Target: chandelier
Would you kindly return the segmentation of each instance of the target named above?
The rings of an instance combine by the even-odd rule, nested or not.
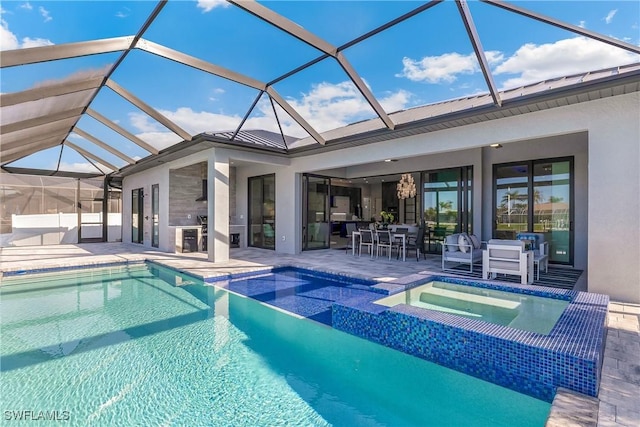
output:
[[[403,199],[412,198],[416,196],[416,186],[412,175],[408,174],[403,174],[400,180],[397,185],[397,195],[398,199]]]

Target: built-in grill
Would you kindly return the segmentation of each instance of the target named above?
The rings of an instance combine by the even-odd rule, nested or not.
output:
[[[207,251],[208,221],[208,217],[204,215],[198,215],[197,217],[199,225],[201,225],[202,243],[202,250],[206,252]]]
[[[197,229],[182,229],[182,252],[198,252],[197,235]]]

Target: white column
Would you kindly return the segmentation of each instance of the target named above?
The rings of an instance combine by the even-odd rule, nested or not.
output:
[[[210,153],[208,159],[208,185],[207,189],[208,209],[208,248],[208,260],[214,262],[223,262],[229,260],[229,158],[223,151],[213,149]]]

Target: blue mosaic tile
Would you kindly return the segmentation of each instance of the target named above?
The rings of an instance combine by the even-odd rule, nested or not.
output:
[[[570,303],[548,336],[539,334],[403,304],[381,310],[372,310],[370,302],[347,301],[333,306],[333,327],[407,353],[547,401],[552,402],[557,387],[563,387],[592,396],[597,396],[604,346],[605,322],[608,300],[607,296],[531,286],[510,287],[505,285],[446,278],[449,282],[565,300]],[[434,275],[428,281],[444,279]]]

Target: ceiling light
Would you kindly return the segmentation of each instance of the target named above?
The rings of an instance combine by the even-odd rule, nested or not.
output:
[[[409,174],[403,174],[397,185],[397,195],[398,199],[406,199],[415,197],[417,192],[415,182],[413,177]]]
[[[495,148],[497,149],[502,148],[502,145],[498,143],[494,143],[489,145],[491,148]]]

